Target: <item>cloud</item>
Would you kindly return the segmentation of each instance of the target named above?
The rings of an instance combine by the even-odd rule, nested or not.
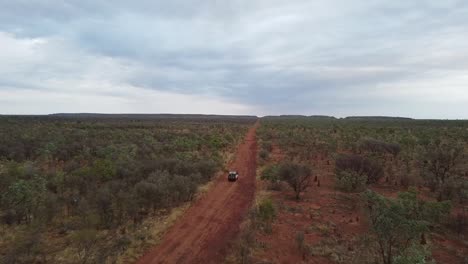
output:
[[[0,91],[2,95],[0,113],[97,112],[192,112],[271,114],[291,113],[344,115],[365,114],[399,115],[417,117],[468,118],[468,110],[461,106],[468,104],[468,81],[465,74],[468,70],[468,3],[462,0],[438,1],[366,1],[357,3],[343,0],[317,1],[242,0],[226,2],[216,1],[111,1],[0,1]],[[59,102],[59,98],[88,102],[68,106]],[[453,111],[443,106],[451,104]]]

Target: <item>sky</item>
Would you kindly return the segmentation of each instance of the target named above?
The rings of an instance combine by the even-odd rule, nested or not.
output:
[[[359,115],[379,115],[421,118],[468,119],[468,0],[366,0],[360,1],[338,0],[232,0],[146,0],[140,1],[108,0],[0,0],[0,114],[41,114],[83,112],[102,113],[180,113],[268,115],[289,114],[346,116]]]

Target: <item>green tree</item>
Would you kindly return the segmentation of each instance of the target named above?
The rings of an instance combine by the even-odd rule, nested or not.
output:
[[[2,205],[7,212],[11,215],[11,220],[15,221],[19,224],[24,220],[29,224],[40,212],[39,208],[44,204],[46,197],[46,182],[42,177],[36,176],[31,180],[18,180],[9,186],[6,192],[2,196]]]
[[[107,181],[113,179],[113,178],[116,174],[117,170],[114,164],[111,160],[103,159],[99,159],[94,162],[94,165],[92,169],[92,173],[96,176],[103,181]]]
[[[422,157],[423,161],[423,176],[425,179],[432,192],[440,190],[450,179],[462,176],[456,170],[462,159],[464,148],[463,150],[463,145],[456,142],[437,142],[426,146],[425,151]]]
[[[438,222],[442,216],[448,214],[451,206],[447,203],[442,203],[436,202],[428,203],[418,199],[415,191],[404,192],[399,194],[398,198],[394,199],[386,198],[371,191],[367,191],[364,196],[366,200],[371,226],[381,259],[384,264],[404,263],[404,262],[396,262],[397,258],[401,260],[408,255],[408,251],[411,247],[423,233],[427,231],[430,224]]]

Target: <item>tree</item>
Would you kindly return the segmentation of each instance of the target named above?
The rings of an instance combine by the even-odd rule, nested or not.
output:
[[[40,210],[45,201],[46,195],[46,184],[44,178],[35,175],[34,178],[28,181],[20,179],[11,184],[1,198],[2,202],[1,203],[8,213],[10,220],[15,221],[19,224],[24,220],[29,223],[37,216],[41,213]]]
[[[312,175],[310,167],[301,164],[289,163],[285,163],[280,166],[279,175],[281,179],[289,184],[293,188],[295,195],[296,200],[300,200],[300,193],[304,191],[311,185],[312,181]]]
[[[450,204],[446,202],[427,202],[417,199],[417,193],[414,191],[400,193],[397,199],[389,199],[382,196],[371,191],[367,191],[364,196],[366,201],[371,225],[375,241],[376,241],[381,258],[384,264],[402,263],[403,256],[408,256],[408,251],[415,242],[427,231],[430,224],[437,223],[442,217],[450,212]]]
[[[439,190],[450,180],[460,175],[456,171],[457,166],[460,162],[463,154],[463,145],[453,142],[444,143],[440,142],[427,145],[423,158],[423,176],[425,179],[432,192]]]
[[[116,168],[114,164],[111,160],[101,159],[94,161],[94,165],[92,169],[92,173],[96,176],[103,181],[107,181],[112,179],[116,174],[117,172]]]
[[[114,214],[112,206],[112,202],[113,198],[110,192],[110,191],[107,187],[107,186],[98,190],[96,197],[96,203],[95,205],[98,213],[100,217],[100,221],[101,225],[107,228],[111,226],[114,219]]]
[[[161,192],[161,188],[167,188],[167,186],[159,186],[154,183],[146,181],[141,181],[135,185],[135,193],[140,205],[144,208],[149,209],[153,209],[153,212],[156,208],[158,204],[159,205],[160,204],[164,194]]]

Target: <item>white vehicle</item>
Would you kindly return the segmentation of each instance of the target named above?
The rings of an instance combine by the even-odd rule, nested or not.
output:
[[[238,178],[238,172],[236,171],[230,171],[228,175],[228,180],[231,181],[236,181]]]

